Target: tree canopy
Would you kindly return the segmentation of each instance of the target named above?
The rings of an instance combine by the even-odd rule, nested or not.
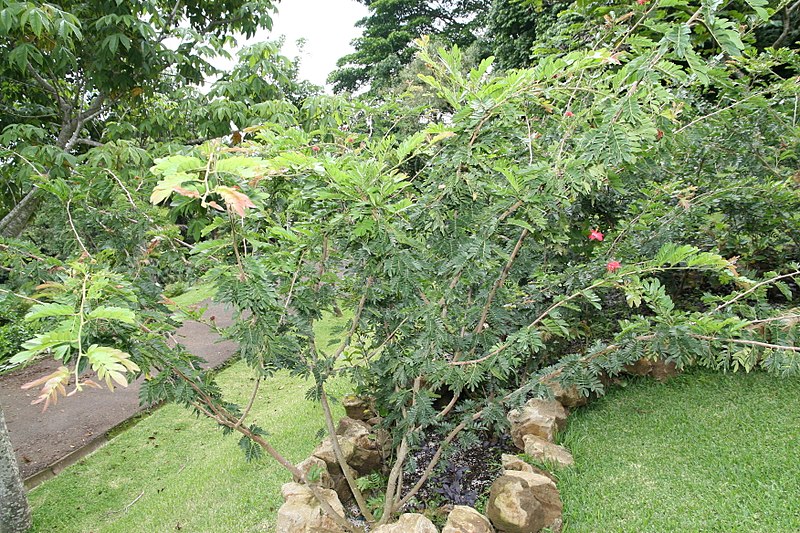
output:
[[[5,166],[2,172],[8,190],[7,201],[0,209],[6,215],[0,222],[0,235],[19,235],[41,199],[32,179],[38,175],[64,172],[56,169],[75,164],[73,156],[87,146],[93,146],[107,133],[103,125],[109,112],[117,106],[135,106],[154,93],[170,91],[203,82],[206,76],[216,71],[207,60],[222,50],[233,34],[253,35],[258,28],[270,28],[273,2],[236,0],[200,2],[166,2],[155,0],[123,2],[104,0],[44,3],[3,0],[0,4],[0,73],[3,78],[3,106],[0,110],[0,138],[16,164]]]
[[[363,35],[354,41],[356,51],[339,59],[337,63],[339,69],[333,72],[329,79],[336,91],[355,91],[368,86],[373,92],[390,87],[403,66],[409,63],[414,55],[413,40],[423,35],[435,34],[439,36],[445,45],[456,45],[466,48],[476,40],[484,24],[485,14],[491,4],[490,0],[442,0],[434,2],[423,0],[359,0],[371,10],[368,16],[358,21],[357,26],[363,28]]]

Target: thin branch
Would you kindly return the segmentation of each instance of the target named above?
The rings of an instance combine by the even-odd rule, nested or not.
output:
[[[131,193],[120,179],[110,170],[106,168],[106,171],[116,182],[123,190],[125,193],[129,202],[135,210],[139,211],[149,222],[154,223],[153,219],[148,215],[139,209],[134,200]]]
[[[43,301],[17,293],[6,289],[0,288],[0,293],[5,293],[16,297],[24,300],[39,304],[46,304]]]
[[[350,344],[360,321],[360,317],[363,311],[370,288],[373,282],[373,278],[368,278],[366,284],[365,289],[360,300],[353,317],[351,326],[347,334],[338,348],[332,357],[334,361],[338,359]]]
[[[105,144],[92,140],[94,139],[84,138],[79,138],[76,140],[76,144],[80,144],[89,146],[94,147],[103,147],[104,145]]]
[[[769,318],[750,321],[746,329],[752,329],[762,324],[774,322],[778,321],[782,321],[789,322],[789,326],[796,320],[800,320],[800,314],[789,314]]]
[[[403,466],[409,450],[408,437],[408,433],[412,433],[415,430],[410,431],[403,435],[396,459],[389,475],[384,501],[383,513],[378,525],[385,524],[391,517],[396,504],[396,501],[402,488],[402,483],[400,482]],[[421,386],[421,377],[417,376],[414,381],[412,392],[412,408],[416,401],[417,395]],[[405,419],[406,411],[403,407],[403,413]],[[400,389],[396,385],[395,390]]]
[[[141,491],[141,493],[132,501],[123,508],[123,509],[115,511],[111,511],[110,514],[123,513],[127,512],[130,508],[144,496],[145,492],[146,491]]]
[[[454,393],[454,395],[450,402],[437,414],[435,418],[442,419],[446,417],[452,410],[455,406],[460,397],[460,393]]]
[[[324,384],[320,383],[320,400],[326,424],[334,453],[358,506],[360,511],[369,524],[373,524],[375,520],[353,476],[350,468],[347,464],[340,446],[334,425],[332,412],[324,388]]]
[[[83,242],[74,224],[73,219],[71,213],[70,206],[72,199],[70,198],[66,203],[66,212],[68,216],[68,221],[71,228],[82,251],[90,258],[92,258],[92,256],[88,251]]]
[[[788,35],[791,29],[791,20],[794,10],[800,6],[800,0],[798,0],[794,5],[785,7],[784,11],[783,30],[781,34],[772,45],[772,48],[777,48],[781,45]]]
[[[697,339],[720,342],[761,347],[769,349],[785,351],[800,352],[800,347],[773,344],[764,342],[746,339],[724,338],[692,334],[690,336]]]
[[[406,316],[391,333],[376,347],[372,350],[366,356],[366,360],[368,361],[377,354],[378,351],[395,337],[400,328],[409,320]]]
[[[472,333],[477,334],[483,330],[492,303],[498,289],[505,281],[526,237],[529,233],[527,229],[523,229],[509,258],[500,275],[491,288],[486,301],[482,310],[481,316]]]
[[[445,446],[449,444],[468,424],[481,418],[483,414],[483,409],[470,416],[470,419],[463,421],[458,425],[446,436],[429,462],[421,477],[408,493],[393,507],[393,512],[400,510],[409,500],[415,496],[429,478],[444,451]]]
[[[673,135],[676,135],[700,122],[738,106],[755,97],[763,95],[766,91],[759,91],[748,96],[725,107],[708,114],[695,119],[673,132]]]
[[[800,275],[800,270],[796,270],[796,271],[786,274],[774,277],[756,284],[748,290],[741,293],[732,299],[717,306],[713,312],[717,312],[721,310],[755,291],[762,286],[772,284],[779,280]]]
[[[241,416],[236,423],[232,429],[238,429],[241,425],[249,413],[253,405],[258,393],[260,384],[263,376],[259,375],[247,405]]]
[[[220,424],[240,432],[258,444],[274,459],[294,476],[307,486],[319,503],[324,512],[330,516],[336,523],[346,531],[358,533],[363,530],[355,527],[341,515],[333,509],[316,486],[309,482],[304,472],[298,468],[282,455],[267,441],[260,435],[254,433],[245,426],[235,427],[235,420],[228,412],[216,405],[214,401],[191,379],[173,365],[167,362],[167,366],[189,385],[202,399],[204,403],[211,411],[196,401],[191,403],[198,411],[215,420]]]
[[[161,30],[161,33],[158,38],[157,42],[161,42],[170,35],[169,32],[175,20],[181,6],[181,1],[177,0],[173,8],[166,21],[164,21],[164,25]]]
[[[70,104],[65,101],[55,86],[46,80],[33,66],[30,62],[27,62],[27,68],[28,70],[45,91],[51,94],[55,97],[60,109],[61,109],[62,113],[67,114],[71,111],[72,107]]]

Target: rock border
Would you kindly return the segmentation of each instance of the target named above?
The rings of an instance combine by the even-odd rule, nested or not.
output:
[[[565,426],[570,410],[588,403],[575,386],[565,388],[556,383],[550,387],[554,399],[532,399],[506,415],[511,425],[510,435],[517,448],[546,465],[550,471],[543,470],[514,455],[502,454],[503,472],[491,485],[485,516],[470,506],[453,506],[441,533],[536,533],[547,528],[553,533],[561,532],[563,504],[552,471],[575,464],[569,450],[555,443],[556,436]],[[342,400],[347,415],[340,420],[336,432],[338,442],[348,467],[356,477],[367,475],[380,469],[389,451],[390,437],[386,431],[374,428],[380,420],[369,400],[350,395]],[[282,486],[284,502],[278,512],[275,533],[345,533],[340,527],[324,515],[309,489],[295,480]],[[327,502],[339,512],[353,498],[343,472],[336,460],[330,439],[325,439],[308,458],[296,466],[323,491]],[[440,533],[432,521],[420,513],[404,513],[396,522],[377,527],[372,533]],[[679,373],[673,362],[643,358],[624,369],[630,375],[648,375],[662,381]]]

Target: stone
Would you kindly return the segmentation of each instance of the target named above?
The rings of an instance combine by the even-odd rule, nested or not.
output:
[[[353,497],[352,492],[342,469],[338,464],[335,465],[327,464],[333,484],[333,489],[338,495],[340,499],[343,503],[349,502]],[[353,479],[357,479],[359,476],[357,472],[352,467],[345,465],[348,469]]]
[[[642,358],[631,364],[625,365],[624,369],[626,373],[636,376],[648,376],[652,367],[652,360],[646,358]]]
[[[396,523],[383,525],[373,530],[373,533],[440,533],[435,525],[427,518],[424,515],[416,513],[408,513],[401,515]]]
[[[371,427],[365,422],[347,417],[343,417],[339,422],[337,427],[336,434],[345,438],[349,439],[357,446],[366,449],[372,450],[377,449],[377,443],[375,437],[371,432]]]
[[[370,450],[358,447],[355,447],[353,456],[347,463],[358,472],[358,477],[367,475],[377,470],[381,467],[383,457],[379,450]]]
[[[342,400],[342,404],[345,409],[347,417],[357,420],[365,421],[370,419],[375,416],[371,408],[370,403],[367,399],[353,395],[346,395]]]
[[[523,435],[533,434],[550,441],[554,440],[556,433],[564,428],[568,413],[562,404],[555,400],[531,399],[523,406],[508,413],[507,417],[511,425],[511,436],[514,443],[519,449],[524,449]]]
[[[566,408],[573,409],[587,404],[588,398],[582,395],[576,385],[572,385],[565,388],[559,383],[550,384],[550,388],[555,400],[562,404]]]
[[[563,447],[543,439],[534,435],[526,435],[523,437],[525,453],[541,461],[554,464],[560,467],[570,466],[575,463],[573,457],[567,449]]]
[[[367,424],[361,421],[346,417],[340,420],[337,430],[337,436],[345,461],[357,471],[359,477],[375,471],[381,466],[383,457],[378,448],[378,443]],[[327,463],[335,462],[335,457],[330,439],[326,439],[315,451],[314,455],[322,459]]]
[[[323,511],[318,500],[314,496],[310,488],[304,485],[292,482],[283,485],[281,491],[285,502],[278,511],[275,532],[280,533],[345,533],[344,529],[337,525],[333,518]],[[344,509],[336,493],[332,490],[318,488],[324,499],[337,512],[344,517]]]
[[[508,454],[502,454],[501,458],[503,469],[506,470],[518,471],[535,473],[537,474],[546,476],[555,482],[556,478],[551,473],[541,469],[523,460],[517,456]]]
[[[334,483],[330,473],[326,462],[317,457],[311,456],[295,466],[304,473],[311,483],[326,489],[330,489],[334,488]],[[301,481],[297,476],[293,476],[295,483]],[[310,480],[316,478],[315,482]]]
[[[661,358],[655,359],[644,357],[635,362],[624,367],[625,372],[632,375],[639,376],[651,376],[659,381],[664,381],[679,374],[676,363],[674,362],[665,360]]]
[[[490,523],[489,519],[471,507],[456,505],[450,513],[443,529],[441,533],[494,533],[494,529]]]
[[[555,483],[547,477],[535,473],[516,471],[506,471],[493,484],[490,490],[490,497],[487,506],[487,515],[495,528],[506,533],[535,533],[560,521],[563,506]]]
[[[320,459],[321,459],[330,466],[338,466],[338,464],[331,440],[330,438],[327,438],[316,448],[311,455]],[[349,464],[350,461],[355,453],[355,445],[351,440],[341,437],[337,437],[338,442],[342,452],[343,460]]]
[[[658,381],[663,382],[671,378],[676,376],[680,373],[675,362],[673,361],[667,361],[660,359],[655,361],[650,373],[652,377]]]

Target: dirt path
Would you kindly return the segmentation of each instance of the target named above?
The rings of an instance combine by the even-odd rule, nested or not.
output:
[[[141,412],[138,399],[140,380],[125,389],[118,388],[113,393],[106,389],[87,389],[69,398],[61,398],[58,404],[41,413],[41,405],[30,405],[38,394],[36,390],[22,391],[20,385],[54,371],[60,364],[49,358],[19,371],[0,377],[0,401],[23,478],[50,477],[64,467],[59,462],[69,462],[68,455],[86,453],[104,444],[106,432]],[[190,352],[204,359],[214,368],[230,358],[236,347],[233,342],[221,340],[218,335],[205,326],[196,322],[188,322],[177,331],[177,336]],[[225,326],[230,323],[229,314],[220,304],[211,304],[206,314],[216,316],[218,325]]]

